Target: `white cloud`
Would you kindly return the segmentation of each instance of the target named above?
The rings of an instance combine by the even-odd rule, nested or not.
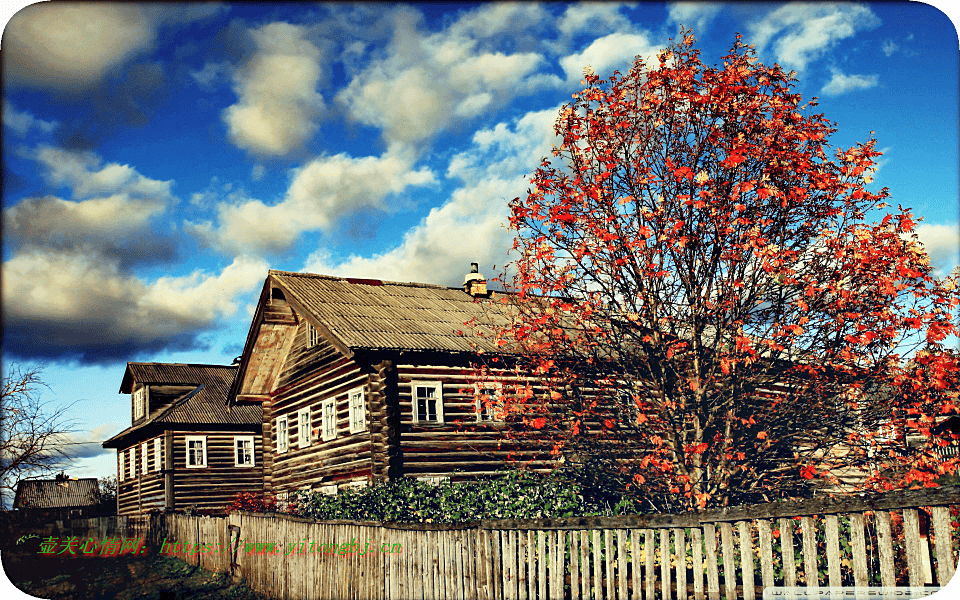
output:
[[[30,130],[35,128],[45,133],[49,133],[59,126],[57,122],[46,121],[39,119],[24,111],[17,111],[11,103],[4,100],[2,118],[4,126],[8,127],[21,136],[25,136]]]
[[[561,58],[560,63],[569,81],[575,81],[581,79],[585,67],[590,66],[595,73],[605,78],[612,74],[613,70],[618,69],[623,72],[631,67],[636,56],[642,56],[646,60],[651,60],[661,48],[658,44],[652,43],[644,33],[613,33],[595,40],[580,53]]]
[[[196,8],[150,4],[91,2],[42,2],[28,6],[16,13],[6,26],[3,38],[3,64],[6,84],[36,88],[77,91],[88,89],[99,84],[107,74],[113,72],[136,56],[153,48],[159,26],[207,18],[226,7],[218,4],[207,4]]]
[[[831,80],[822,88],[822,94],[829,96],[835,96],[843,94],[850,91],[868,89],[877,86],[879,78],[878,75],[847,75],[833,68]]]
[[[708,27],[723,7],[723,4],[708,2],[673,2],[668,4],[668,20],[673,23],[687,27],[692,27],[696,36]]]
[[[536,52],[505,52],[492,47],[490,38],[538,25],[545,15],[540,7],[517,4],[489,4],[466,14],[442,32],[426,35],[420,31],[417,15],[402,11],[392,14],[394,29],[393,37],[384,54],[364,67],[337,96],[337,101],[351,118],[361,123],[381,129],[386,140],[391,143],[415,144],[458,122],[490,111],[543,83],[543,78],[535,79],[545,57]]]
[[[931,265],[944,273],[960,264],[960,229],[957,224],[944,224],[920,223],[915,230],[930,257]]]
[[[237,146],[262,155],[283,156],[301,148],[315,133],[318,127],[316,121],[324,111],[324,100],[317,90],[325,71],[322,52],[306,38],[307,28],[278,22],[265,25],[251,32],[257,48],[250,60],[234,73],[234,89],[240,101],[224,110],[223,116],[231,141]],[[201,72],[201,80],[206,80],[206,74]]]
[[[556,27],[563,36],[569,38],[582,33],[621,31],[627,31],[633,27],[630,21],[620,10],[628,4],[612,2],[582,2],[568,5],[562,16],[557,22]]]
[[[115,163],[103,164],[102,159],[94,153],[68,150],[48,145],[39,145],[29,156],[39,162],[43,170],[43,177],[49,184],[71,187],[74,199],[103,194],[123,193],[128,196],[135,196],[159,202],[166,202],[172,199],[172,180],[162,181],[149,178],[138,173],[132,166]]]
[[[303,231],[328,229],[344,216],[362,210],[390,211],[394,209],[387,201],[409,188],[429,185],[435,182],[433,173],[425,167],[414,171],[412,155],[395,150],[390,150],[382,156],[354,158],[344,154],[318,158],[295,171],[283,202],[270,206],[255,198],[232,203],[221,203],[218,207],[218,223],[190,223],[187,228],[218,248],[240,250],[256,253],[277,251],[290,247]]]
[[[6,351],[18,355],[76,358],[87,361],[124,359],[165,348],[195,347],[197,334],[214,326],[220,318],[231,316],[237,309],[236,299],[239,294],[254,290],[266,274],[266,263],[241,256],[215,276],[199,271],[183,277],[165,277],[151,283],[123,272],[97,255],[34,249],[18,254],[3,264],[4,285],[2,290]]]
[[[899,45],[891,40],[885,40],[882,45],[881,48],[884,54],[888,57],[895,53],[899,49]]]
[[[794,2],[781,6],[749,25],[750,33],[748,37],[761,53],[770,48],[780,63],[788,68],[802,71],[810,61],[817,59],[841,40],[855,36],[860,31],[872,29],[880,25],[880,19],[865,5],[846,3],[811,3]]]

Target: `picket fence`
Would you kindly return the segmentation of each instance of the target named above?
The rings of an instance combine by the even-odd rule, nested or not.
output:
[[[183,554],[180,558],[213,571],[228,572],[245,579],[250,587],[273,598],[349,600],[387,599],[520,600],[571,599],[618,600],[758,598],[766,587],[908,586],[945,585],[956,571],[958,542],[955,526],[960,494],[957,487],[891,493],[877,496],[785,502],[673,515],[486,521],[458,526],[310,520],[278,514],[235,513],[223,518],[185,516],[181,514],[155,515],[144,528],[155,547],[163,540],[206,545],[216,551]],[[264,551],[264,544],[275,543],[274,552]]]

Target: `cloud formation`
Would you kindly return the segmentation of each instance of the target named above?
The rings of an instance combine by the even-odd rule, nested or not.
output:
[[[9,102],[5,100],[3,104],[2,120],[4,126],[10,128],[18,135],[22,137],[33,129],[37,129],[45,133],[51,133],[59,124],[55,122],[42,120],[25,111],[19,111]]]
[[[872,88],[878,85],[879,81],[879,75],[847,75],[834,68],[831,78],[823,88],[821,93],[826,96],[837,96],[852,91]]]

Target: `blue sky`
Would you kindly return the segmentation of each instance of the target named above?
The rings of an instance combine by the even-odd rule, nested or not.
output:
[[[605,75],[663,47],[681,23],[694,28],[705,62],[716,63],[739,32],[759,50],[760,60],[798,71],[797,90],[839,126],[831,144],[845,147],[875,135],[883,155],[874,185],[923,218],[919,234],[942,273],[958,264],[958,37],[951,20],[936,8],[918,3],[836,4],[397,4],[96,4],[34,4],[13,16],[3,32],[3,366],[44,367],[45,400],[68,405],[78,428],[72,442],[83,457],[68,473],[77,477],[114,474],[115,455],[98,444],[130,424],[129,397],[117,394],[126,361],[229,362],[240,352],[267,268],[458,285],[473,261],[491,276],[507,261],[506,202],[526,191],[530,174],[551,148],[556,111],[579,87],[584,66]]]

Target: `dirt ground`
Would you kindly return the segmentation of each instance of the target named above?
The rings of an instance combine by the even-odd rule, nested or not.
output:
[[[7,577],[21,590],[36,597],[54,600],[110,599],[123,600],[156,600],[206,598],[213,600],[264,600],[265,598],[242,585],[232,582],[229,575],[211,573],[185,563],[175,558],[154,553],[113,557],[71,557],[45,556],[18,547],[11,550],[3,549],[0,560]]]

